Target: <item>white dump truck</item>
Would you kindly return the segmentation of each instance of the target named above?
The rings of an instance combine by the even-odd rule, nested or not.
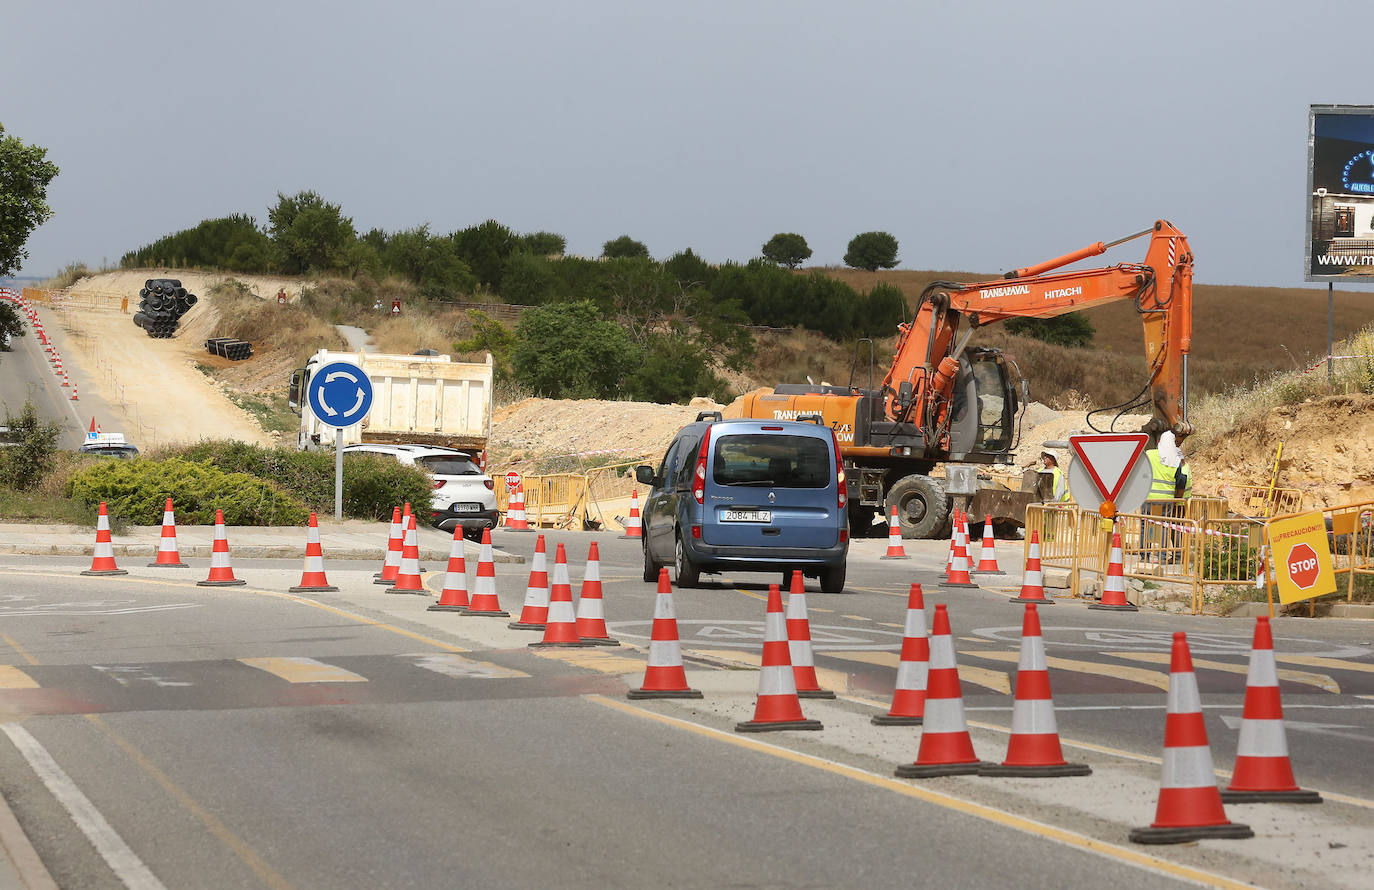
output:
[[[312,373],[332,363],[344,362],[357,366],[371,381],[373,392],[372,406],[365,420],[343,430],[343,445],[366,443],[415,444],[437,445],[477,452],[486,448],[491,429],[493,371],[491,354],[487,354],[485,362],[456,362],[447,355],[426,353],[409,355],[320,350],[291,375],[288,404],[302,418],[297,440],[299,449],[331,449],[335,441],[335,428],[322,422],[312,411],[308,395]]]

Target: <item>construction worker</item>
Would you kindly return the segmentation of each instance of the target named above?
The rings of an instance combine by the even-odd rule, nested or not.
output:
[[[1056,455],[1048,451],[1042,451],[1040,455],[1043,471],[1050,473],[1053,482],[1051,502],[1068,502],[1071,498],[1063,471],[1059,468]]]
[[[1176,498],[1176,475],[1181,459],[1172,432],[1167,431],[1160,435],[1158,447],[1146,451],[1146,457],[1150,464],[1152,475],[1152,484],[1146,500],[1150,501],[1167,500]]]

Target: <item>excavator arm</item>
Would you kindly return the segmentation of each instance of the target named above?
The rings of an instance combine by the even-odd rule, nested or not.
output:
[[[912,322],[900,325],[895,359],[883,383],[886,415],[894,422],[919,424],[934,441],[948,424],[958,360],[974,330],[981,326],[1013,318],[1048,318],[1107,302],[1132,298],[1143,325],[1149,378],[1138,398],[1149,397],[1153,417],[1143,430],[1155,437],[1170,429],[1181,439],[1192,431],[1186,419],[1187,356],[1191,345],[1192,254],[1185,235],[1162,219],[1146,230],[1110,243],[1100,242],[1037,265],[1009,272],[1001,279],[970,284],[935,282],[921,295]],[[1055,272],[1062,267],[1103,253],[1110,247],[1149,235],[1145,262],[1084,270]]]

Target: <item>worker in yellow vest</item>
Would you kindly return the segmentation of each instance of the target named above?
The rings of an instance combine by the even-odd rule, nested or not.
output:
[[[1051,502],[1070,502],[1071,497],[1063,470],[1059,468],[1056,455],[1048,451],[1042,451],[1040,455],[1044,472],[1049,472],[1053,480]]]

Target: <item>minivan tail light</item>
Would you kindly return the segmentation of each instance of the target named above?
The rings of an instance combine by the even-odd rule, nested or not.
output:
[[[691,528],[691,532],[693,539],[701,540],[702,535],[702,527],[699,525],[693,525]]]
[[[832,440],[836,462],[837,494],[837,505],[840,510],[845,510],[847,506],[847,486],[843,460],[837,436],[833,428],[831,428]]]
[[[710,444],[710,428],[708,427],[703,437],[698,454],[692,482],[692,493],[695,500],[699,505],[704,505],[704,492],[706,473],[706,468]]]

